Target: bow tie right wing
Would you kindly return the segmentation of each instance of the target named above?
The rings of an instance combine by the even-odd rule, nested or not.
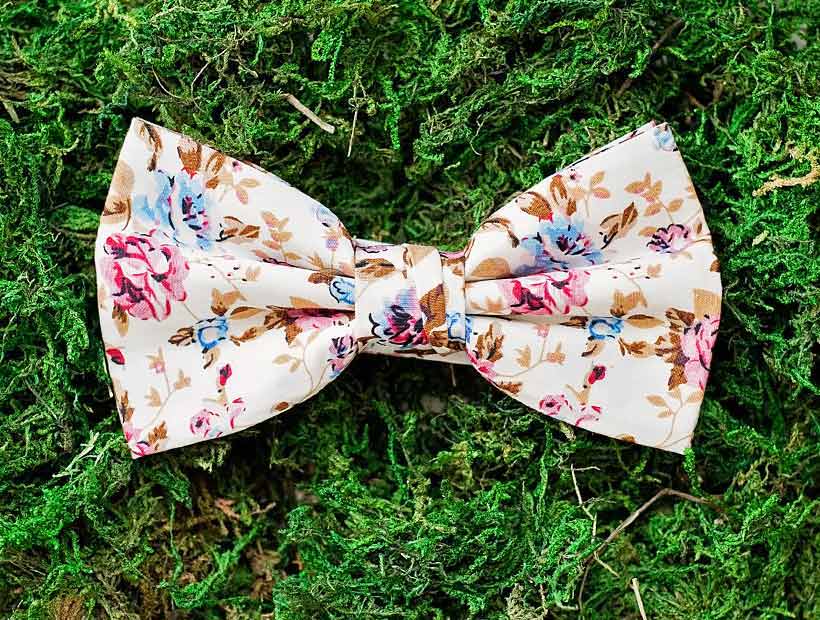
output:
[[[469,243],[465,264],[466,311],[472,318],[467,354],[478,371],[507,394],[550,416],[599,433],[679,453],[689,446],[709,373],[720,314],[721,284],[707,224],[687,171],[667,125],[650,124],[596,151],[523,193],[486,220]]]
[[[101,221],[95,250],[101,328],[121,422],[134,458],[231,433],[266,419],[310,397],[339,374],[355,354],[352,325],[353,293],[353,242],[344,227],[328,209],[271,174],[161,127],[135,118],[124,141]]]

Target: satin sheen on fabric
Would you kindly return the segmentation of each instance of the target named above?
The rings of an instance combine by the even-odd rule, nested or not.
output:
[[[332,211],[268,172],[157,125],[134,118],[122,147],[100,224],[96,247],[99,310],[107,360],[126,440],[134,458],[237,432],[282,412],[318,393],[362,351],[470,365],[501,391],[545,415],[600,434],[679,453],[691,444],[709,372],[720,318],[721,281],[708,227],[684,163],[667,124],[650,123],[595,151],[514,198],[483,222],[462,252],[440,252],[431,246],[354,240]]]

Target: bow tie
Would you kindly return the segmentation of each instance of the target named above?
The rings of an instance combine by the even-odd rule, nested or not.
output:
[[[595,151],[514,198],[482,223],[462,252],[445,252],[420,244],[392,245],[354,239],[330,210],[273,175],[165,128],[134,118],[122,147],[100,224],[96,252],[101,327],[119,415],[130,450],[137,457],[233,433],[278,414],[311,397],[340,374],[358,353],[376,353],[471,365],[499,390],[549,417],[608,436],[680,453],[689,446],[707,381],[720,314],[721,284],[710,236],[699,201],[668,125],[651,123]]]

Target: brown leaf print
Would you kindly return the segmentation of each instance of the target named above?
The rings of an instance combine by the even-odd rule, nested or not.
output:
[[[670,327],[674,331],[682,332],[687,327],[691,326],[695,319],[695,315],[691,312],[686,311],[673,308],[669,308],[666,312],[666,316],[670,323]]]
[[[504,336],[500,333],[496,334],[496,330],[500,331],[500,326],[496,323],[491,323],[485,333],[478,336],[475,349],[478,358],[493,362],[500,360],[503,356],[503,344]]]
[[[223,220],[217,241],[226,241],[231,240],[236,243],[250,243],[251,241],[259,238],[260,226],[250,225],[246,224],[236,217],[228,216]]]
[[[129,403],[129,398],[127,390],[122,390],[120,395],[117,399],[117,406],[122,422],[128,422],[134,414],[134,408]]]
[[[120,307],[115,304],[112,311],[112,319],[114,320],[115,326],[120,336],[126,336],[127,332],[128,332],[129,320],[127,313]]]
[[[520,244],[520,241],[513,231],[511,223],[509,219],[500,217],[491,217],[484,221],[481,225],[479,230],[483,230],[489,228],[499,228],[505,232],[510,239],[512,247],[515,248]],[[467,255],[472,247],[473,242],[471,239],[471,242],[468,246]]]
[[[192,344],[194,341],[194,328],[189,326],[178,329],[177,332],[168,339],[168,343],[178,346],[186,346]]]
[[[308,282],[315,284],[329,284],[338,274],[337,270],[328,269],[324,269],[319,271],[311,273],[308,277]]]
[[[198,172],[202,163],[202,145],[187,137],[182,137],[177,148],[178,155],[183,165],[183,169],[191,176]]]
[[[522,382],[493,382],[496,387],[509,394],[514,395],[518,394],[523,386]]]
[[[108,223],[114,223],[125,222],[124,229],[130,220],[132,207],[131,196],[134,185],[134,172],[124,160],[120,159],[116,166],[111,185],[102,214]]]
[[[545,197],[534,191],[528,191],[521,194],[521,199],[525,200],[526,204],[520,207],[522,211],[537,218],[539,220],[544,220],[551,221],[553,217],[552,209]]]
[[[163,150],[163,144],[158,131],[150,124],[142,121],[138,130],[138,135],[146,144],[152,152],[152,154],[148,162],[147,171],[154,171],[157,166],[157,161]]]
[[[392,274],[396,271],[395,266],[389,260],[382,258],[366,259],[361,260],[356,263],[356,272],[357,278],[365,281],[376,280]]]
[[[252,317],[264,311],[258,308],[245,306],[240,306],[233,309],[230,314],[230,318],[237,320],[247,319]]]
[[[439,284],[422,296],[419,301],[420,307],[426,318],[424,325],[424,330],[428,335],[437,328],[445,324],[446,317],[445,316],[446,311],[445,296],[443,285]]]
[[[642,293],[637,291],[627,294],[616,290],[613,296],[613,304],[610,311],[613,316],[617,317],[621,317],[635,308],[639,303],[646,306],[646,301]]]
[[[552,177],[549,188],[553,206],[565,216],[571,216],[577,209],[576,200],[569,195],[562,175],[557,174]]]
[[[222,293],[217,289],[212,289],[212,295],[211,310],[218,316],[223,316],[235,302],[242,298],[242,294],[238,291],[234,290]]]
[[[639,314],[635,314],[630,316],[626,319],[629,324],[635,327],[646,329],[656,327],[664,324],[664,321],[648,315]]]
[[[528,345],[523,348],[516,350],[517,355],[516,359],[516,363],[522,368],[530,368],[532,358],[531,353],[531,349]]]
[[[634,202],[629,205],[619,214],[613,214],[603,219],[600,224],[603,235],[603,244],[602,248],[606,248],[609,244],[617,238],[623,237],[634,225],[638,217],[638,213]]]
[[[158,443],[167,438],[167,429],[165,421],[155,427],[149,432],[148,439],[148,443],[155,447]]]
[[[503,258],[489,258],[482,261],[473,271],[469,276],[474,279],[498,279],[512,277],[511,269],[507,260]]]

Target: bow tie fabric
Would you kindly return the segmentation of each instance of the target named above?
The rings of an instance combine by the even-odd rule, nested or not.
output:
[[[690,444],[708,376],[720,316],[721,282],[708,228],[691,181],[667,124],[651,123],[599,149],[527,190],[485,220],[462,252],[443,252],[426,245],[392,245],[354,239],[330,210],[268,172],[154,124],[134,118],[122,147],[102,216],[95,251],[102,333],[120,419],[134,458],[233,433],[272,417],[313,396],[347,367],[358,352],[377,353],[471,365],[499,390],[545,415],[608,436],[680,453]]]

